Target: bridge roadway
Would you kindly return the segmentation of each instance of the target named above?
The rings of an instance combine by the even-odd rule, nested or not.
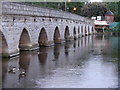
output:
[[[19,54],[20,50],[33,50],[37,49],[42,46],[50,46],[56,44],[58,44],[72,40],[77,40],[75,39],[80,38],[83,36],[90,35],[96,33],[94,27],[94,22],[90,19],[74,14],[68,12],[60,11],[52,9],[35,6],[21,3],[9,2],[3,2],[2,5],[1,26],[0,24],[0,37],[2,37],[0,40],[0,55],[2,55],[4,57],[11,57]]]

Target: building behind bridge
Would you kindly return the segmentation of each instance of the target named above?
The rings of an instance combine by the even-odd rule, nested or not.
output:
[[[112,24],[114,21],[114,16],[113,12],[111,12],[110,10],[106,12],[104,16],[102,16],[92,17],[93,20],[94,18],[95,29],[98,30],[108,29],[110,24]]]

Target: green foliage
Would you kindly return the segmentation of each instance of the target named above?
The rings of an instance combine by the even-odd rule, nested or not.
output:
[[[103,3],[97,2],[93,2],[95,3],[89,3],[83,6],[81,10],[83,16],[89,17],[96,16],[104,16],[104,15],[108,10],[105,4]]]
[[[81,8],[83,7],[84,3],[85,2],[68,2],[67,5],[67,10],[70,12],[75,13],[79,15],[81,15]],[[72,9],[74,8],[78,9],[75,11]]]
[[[26,2],[26,3],[39,6],[50,8],[57,9],[57,10],[61,10],[65,11],[65,2]],[[74,13],[81,15],[81,8],[84,4],[84,2],[66,2],[66,11]],[[77,8],[76,12],[75,10],[74,12],[73,8]]]
[[[61,2],[26,2],[26,3],[39,6],[50,8],[59,9],[61,9],[61,7],[63,3]]]
[[[105,13],[109,10],[110,10],[114,13],[115,17],[115,21],[119,22],[120,20],[120,13],[119,15],[120,11],[120,2],[101,2],[103,3],[97,2],[85,4],[85,2],[66,2],[66,11],[74,13],[80,15],[87,16],[85,17],[99,16],[99,15],[104,16]],[[65,12],[65,3],[64,1],[66,0],[61,0],[61,2],[47,2],[48,1],[46,0],[46,2],[26,2],[26,3],[30,4],[44,7],[51,8],[59,10],[64,10]],[[75,8],[78,10],[73,10],[73,8]],[[86,0],[88,1],[90,0]]]
[[[120,0],[101,0],[104,2],[119,2]]]

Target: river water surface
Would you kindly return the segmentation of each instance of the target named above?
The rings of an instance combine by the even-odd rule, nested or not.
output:
[[[5,88],[117,88],[118,86],[118,41],[119,37],[115,36],[108,36],[100,35],[98,36],[94,35],[92,36],[88,36],[84,37],[72,42],[61,44],[63,45],[57,45],[49,47],[43,47],[38,50],[29,52],[27,51],[25,52],[21,51],[19,56],[9,59],[10,60],[4,59],[2,61],[2,87]],[[10,72],[11,67],[15,67],[15,68],[14,72]]]

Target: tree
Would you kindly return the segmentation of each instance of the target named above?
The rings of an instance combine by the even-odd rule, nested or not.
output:
[[[81,9],[84,4],[84,2],[70,2],[66,1],[68,2],[27,2],[26,3],[30,4],[44,7],[51,8],[59,10],[59,9],[65,11],[65,10],[69,12],[75,13],[76,14],[81,15]],[[65,7],[65,3],[66,3],[66,10]],[[72,10],[75,8],[76,8],[76,10]]]
[[[90,17],[95,16],[104,16],[104,15],[108,10],[105,4],[104,3],[96,2],[92,2],[94,3],[89,3],[84,5],[81,10],[82,15],[90,18]]]
[[[119,2],[120,0],[101,0],[104,2]]]
[[[26,2],[26,3],[39,6],[50,8],[58,9],[62,9],[62,7],[61,7],[63,3],[61,2]]]

